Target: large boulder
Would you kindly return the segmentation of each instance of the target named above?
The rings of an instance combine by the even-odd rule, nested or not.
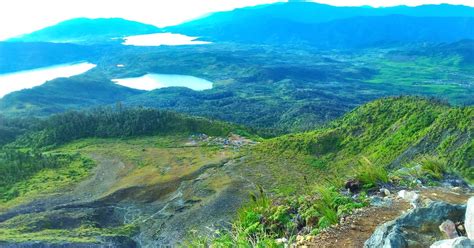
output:
[[[411,246],[424,247],[428,247],[433,243],[432,239],[439,240],[444,238],[441,232],[439,232],[439,225],[448,219],[455,221],[464,221],[464,214],[467,206],[451,204],[443,202],[431,202],[428,206],[414,209],[408,212],[396,219],[388,222],[378,227],[371,237],[366,241],[364,247],[397,248],[403,248]],[[439,236],[434,237],[430,235],[434,233],[439,233]]]
[[[468,238],[473,239],[474,241],[474,197],[471,197],[468,201],[467,206],[465,220],[465,227],[467,234]]]
[[[459,238],[444,240],[438,241],[429,247],[431,248],[473,248],[474,246],[474,240],[469,239],[466,237],[457,237]]]

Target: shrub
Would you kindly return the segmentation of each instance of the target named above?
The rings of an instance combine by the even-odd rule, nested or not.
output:
[[[365,157],[361,157],[363,158],[359,161],[359,165],[356,170],[356,178],[363,184],[365,188],[370,188],[375,186],[380,183],[387,183],[389,180],[388,172],[387,171],[384,167],[375,165],[369,160]]]
[[[426,156],[420,159],[420,163],[422,167],[422,171],[428,174],[434,178],[437,179],[441,179],[446,172],[447,169],[445,161],[437,157],[431,156]]]

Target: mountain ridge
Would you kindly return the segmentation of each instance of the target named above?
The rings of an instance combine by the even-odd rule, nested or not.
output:
[[[464,38],[474,38],[471,27],[474,16],[474,8],[456,5],[425,5],[414,7],[401,6],[381,8],[341,7],[307,2],[299,3],[280,3],[237,9],[232,11],[215,13],[205,17],[174,26],[164,28],[165,31],[183,33],[187,35],[200,37],[205,40],[256,43],[274,43],[278,44],[303,42],[319,47],[328,48],[350,47],[359,46],[371,46],[384,39],[388,33],[396,38],[394,42],[451,42]],[[370,34],[371,40],[365,41],[370,37],[358,37],[357,35],[371,29],[372,23],[381,26]],[[406,29],[407,25],[415,30],[420,30],[421,36]],[[341,44],[340,36],[346,39],[356,41]],[[358,22],[357,26],[348,29],[354,22]],[[268,26],[279,27],[278,29],[267,29]],[[438,27],[439,23],[445,26]]]
[[[120,43],[124,37],[129,36],[156,33],[161,32],[161,29],[155,26],[121,18],[75,18],[60,22],[60,23],[35,31],[31,33],[8,39],[9,42],[42,42],[65,43],[89,44],[104,43]]]

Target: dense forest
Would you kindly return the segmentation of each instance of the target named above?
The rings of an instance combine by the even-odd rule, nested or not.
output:
[[[68,166],[79,159],[79,155],[61,154],[46,154],[38,151],[30,150],[24,151],[8,149],[2,149],[0,152],[0,202],[10,200],[16,197],[20,194],[26,194],[25,189],[21,187],[21,182],[26,180],[32,177],[36,174],[47,169],[53,169],[53,170]],[[88,167],[92,166],[90,161]]]
[[[248,134],[245,128],[241,128],[234,125],[218,121],[214,121],[197,117],[192,117],[173,112],[147,108],[126,108],[119,105],[116,107],[110,107],[98,108],[82,111],[72,111],[61,114],[54,115],[48,118],[40,120],[31,131],[20,137],[12,146],[17,147],[33,147],[38,148],[63,144],[75,140],[83,138],[112,138],[129,137],[151,135],[161,135],[184,134],[202,133],[217,136],[223,136],[227,135],[232,131],[244,134]],[[10,134],[13,137],[15,133]]]

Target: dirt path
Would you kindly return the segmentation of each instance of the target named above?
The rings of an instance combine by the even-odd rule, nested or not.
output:
[[[393,219],[394,219],[410,208],[410,204],[400,201],[394,201],[390,207],[369,207],[358,211],[354,214],[346,218],[344,222],[333,228],[328,229],[317,236],[312,240],[304,245],[311,247],[338,248],[363,247],[364,243],[372,234],[375,230],[377,226]]]

